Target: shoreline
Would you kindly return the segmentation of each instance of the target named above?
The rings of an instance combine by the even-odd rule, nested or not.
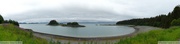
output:
[[[38,32],[33,31],[33,34],[45,36],[48,36],[54,38],[62,38],[75,40],[79,40],[79,39],[87,41],[85,40],[108,40],[113,39],[122,38],[134,35],[134,33],[137,33],[138,31],[138,29],[135,29],[135,31],[131,33],[124,35],[119,36],[105,37],[87,37],[89,38],[83,37],[75,37],[67,36],[57,35],[44,33]]]
[[[79,40],[79,39],[84,40],[104,40],[115,39],[119,38],[130,37],[142,32],[149,31],[150,29],[142,29],[140,28],[145,27],[147,28],[147,26],[133,26],[129,26],[135,29],[135,31],[131,33],[124,35],[119,36],[105,37],[94,37],[90,38],[92,37],[87,38],[83,37],[73,37],[67,36],[57,35],[44,33],[38,32],[36,32],[30,29],[26,29],[19,27],[22,29],[28,31],[32,31],[34,35],[36,35],[38,37],[37,35],[45,36],[59,38],[64,38],[68,39]],[[148,27],[152,27],[150,26],[148,26]],[[153,30],[155,29],[151,29],[152,30]],[[146,31],[141,31],[144,30]]]
[[[50,34],[38,32],[33,31],[30,29],[26,29],[19,27],[21,29],[26,31],[30,31],[28,32],[32,31],[34,36],[37,37],[48,40],[48,41],[52,41],[52,40],[56,42],[59,41],[57,42],[68,43],[69,42],[74,43],[78,43],[76,44],[80,43],[89,42],[96,42],[100,44],[105,43],[108,41],[108,42],[115,43],[122,39],[124,39],[128,37],[132,37],[138,34],[138,33],[147,32],[151,30],[155,30],[160,28],[149,26],[128,26],[133,28],[136,30],[134,32],[124,35],[119,36],[105,37],[90,38],[86,38],[74,37],[65,36],[57,35]]]

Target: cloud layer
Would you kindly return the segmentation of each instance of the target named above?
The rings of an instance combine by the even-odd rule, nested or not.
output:
[[[116,21],[128,19],[135,18],[139,18],[150,17],[155,16],[161,14],[166,14],[171,11],[172,11],[175,6],[179,4],[180,0],[144,0],[108,0],[35,0],[25,1],[21,0],[15,1],[11,0],[13,2],[9,2],[10,0],[6,0],[8,1],[0,1],[0,5],[3,5],[0,9],[1,14],[6,18],[4,19],[10,19],[17,20],[21,22],[27,22],[32,21],[36,22],[43,21],[48,21],[53,19],[61,21]]]

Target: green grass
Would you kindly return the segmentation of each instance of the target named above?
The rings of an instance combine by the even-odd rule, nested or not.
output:
[[[175,26],[177,27],[172,27],[168,29],[156,30],[148,31],[150,32],[141,33],[133,37],[129,37],[124,39],[122,39],[118,42],[115,44],[157,44],[159,40],[160,41],[176,41],[180,39],[180,26]],[[38,38],[33,36],[32,33],[28,32],[26,32],[17,28],[13,25],[9,25],[5,26],[0,25],[0,41],[22,41],[23,43],[24,44],[48,44],[48,41],[44,40],[45,39]],[[95,42],[91,42],[88,44],[95,44]],[[61,42],[57,43],[53,43],[56,44],[61,44]],[[67,43],[65,44],[72,44],[69,42]],[[108,44],[108,42],[104,43],[107,44]],[[83,43],[86,44],[86,42]],[[52,44],[51,42],[50,44]]]
[[[179,38],[180,40],[180,27],[178,26],[174,27],[172,27],[168,29],[158,30],[153,30],[149,32],[141,33],[133,37],[122,39],[124,40],[121,40],[117,43],[115,44],[157,44],[159,40],[160,41],[178,41]]]
[[[49,44],[47,43],[49,42],[44,39],[38,38],[33,36],[32,33],[23,31],[24,30],[21,30],[13,25],[9,25],[5,26],[0,25],[0,41],[22,41],[23,43],[24,44]]]

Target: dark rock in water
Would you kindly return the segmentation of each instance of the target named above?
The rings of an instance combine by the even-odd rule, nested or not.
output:
[[[52,25],[55,26],[60,24],[55,20],[52,20],[48,23],[48,25]]]

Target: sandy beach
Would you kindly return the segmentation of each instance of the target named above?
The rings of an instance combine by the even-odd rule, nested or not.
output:
[[[103,44],[108,43],[109,44],[113,44],[117,42],[121,39],[128,37],[132,37],[139,33],[147,32],[151,30],[155,30],[160,28],[149,26],[129,26],[132,27],[136,30],[134,32],[126,35],[120,36],[106,37],[91,38],[83,38],[71,37],[65,36],[55,35],[43,33],[33,31],[33,35],[37,37],[45,39],[49,41],[60,42],[64,44],[71,42],[69,43],[73,44],[82,44],[86,43],[86,44],[90,43],[95,44]]]

